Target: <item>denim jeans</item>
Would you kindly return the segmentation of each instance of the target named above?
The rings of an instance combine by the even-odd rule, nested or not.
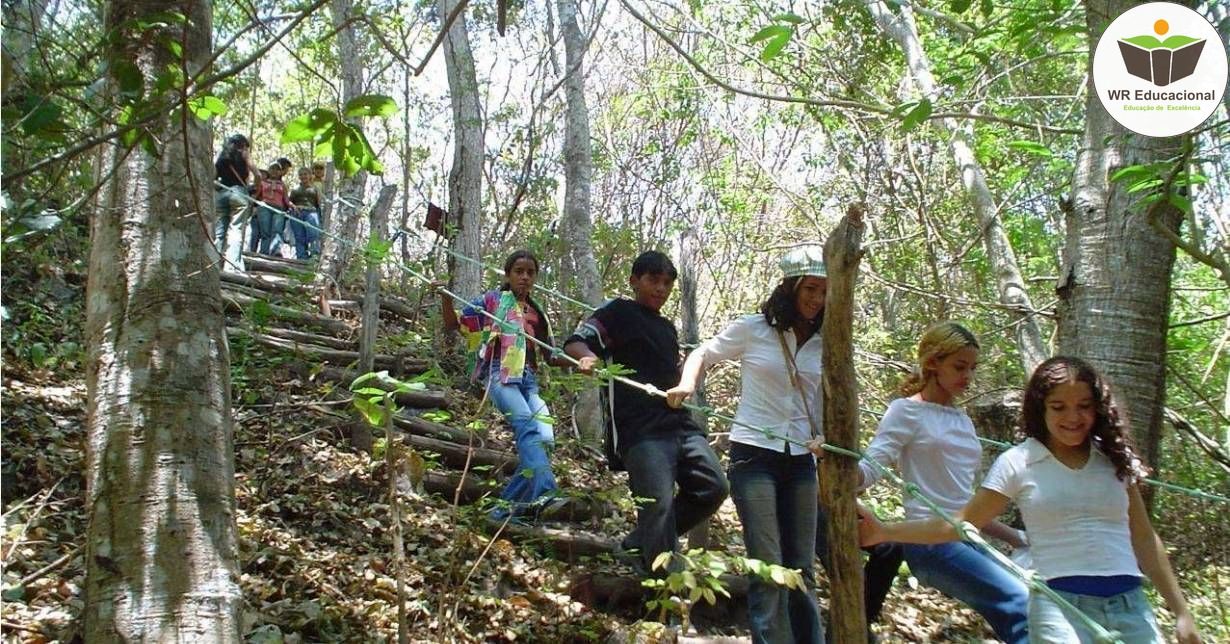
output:
[[[869,555],[864,565],[864,599],[865,617],[868,627],[879,620],[884,601],[891,589],[904,557],[902,545],[898,543],[886,542],[862,549]],[[816,537],[816,554],[827,571],[831,565],[830,561],[827,530],[828,518],[827,511],[819,506],[817,514]]]
[[[922,583],[968,605],[987,620],[999,639],[1009,644],[1024,644],[1028,642],[1027,629],[1028,590],[1024,584],[971,544],[959,541],[933,545],[903,544],[905,558],[914,576]]]
[[[645,568],[649,570],[658,554],[677,550],[677,536],[684,534],[715,512],[728,495],[728,483],[716,456],[703,435],[691,434],[646,438],[623,450],[621,456],[629,475],[629,487],[634,497],[644,499],[638,510],[637,525],[621,544],[624,549],[639,549]]]
[[[284,226],[285,218],[283,213],[270,207],[264,207],[257,205],[255,219],[254,239],[258,246],[257,251],[265,255],[270,255],[280,248],[282,230]]]
[[[1147,598],[1141,587],[1109,598],[1055,591],[1106,629],[1118,631],[1124,644],[1160,644],[1166,641],[1161,633]],[[1092,632],[1079,621],[1068,619],[1068,615],[1048,597],[1039,593],[1032,593],[1029,601],[1028,618],[1030,641],[1034,643],[1059,644],[1093,644],[1096,640]]]
[[[307,259],[318,253],[317,243],[319,238],[319,216],[316,210],[303,209],[298,211],[294,219],[290,219],[289,223],[294,239],[296,254],[297,259]]]
[[[819,644],[824,641],[824,631],[816,600],[813,566],[818,485],[815,459],[810,453],[795,456],[737,442],[731,444],[729,476],[732,496],[741,521],[748,557],[802,571],[805,590],[794,590],[754,577],[751,582],[748,597],[752,641],[757,644],[798,643]]]
[[[557,485],[551,468],[547,449],[552,443],[546,438],[551,432],[549,412],[543,400],[539,397],[537,381],[532,370],[527,367],[519,384],[500,384],[497,371],[488,380],[488,391],[493,404],[506,418],[513,429],[516,443],[518,459],[518,469],[510,478],[501,496],[511,507],[497,509],[492,516],[502,520],[510,511],[515,514],[526,509],[533,501],[556,492]]]
[[[242,252],[243,248],[243,227],[246,222],[243,216],[247,205],[245,192],[246,188],[242,186],[219,188],[215,190],[215,204],[216,216],[214,228],[215,245],[224,260],[222,270],[243,272],[244,268]]]

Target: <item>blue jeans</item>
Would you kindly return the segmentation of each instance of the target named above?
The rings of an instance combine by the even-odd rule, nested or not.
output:
[[[1109,598],[1055,591],[1106,629],[1118,631],[1124,644],[1160,644],[1166,641],[1161,633],[1147,598],[1142,589],[1138,588]],[[1033,593],[1029,599],[1028,618],[1030,641],[1036,644],[1091,644],[1096,641],[1093,634],[1079,621],[1072,619],[1049,598],[1039,593]]]
[[[257,210],[254,218],[255,226],[253,238],[257,246],[256,250],[262,254],[268,255],[280,248],[280,239],[285,220],[284,214],[280,211],[273,208],[256,205]],[[275,239],[278,246],[274,247]]]
[[[216,216],[214,228],[215,245],[222,258],[226,258],[221,269],[228,271],[244,271],[242,255],[244,215],[247,204],[245,186],[234,186],[215,190],[215,206]]]
[[[748,599],[752,639],[755,644],[798,643],[819,644],[824,641],[824,631],[816,600],[813,567],[816,527],[818,483],[814,457],[809,453],[795,456],[741,443],[732,443],[730,453],[730,473],[731,494],[741,520],[748,557],[801,571],[806,591],[794,590],[754,577],[750,585]]]
[[[552,443],[547,437],[551,436],[550,416],[544,401],[539,397],[537,381],[532,371],[527,367],[519,384],[500,384],[497,370],[488,380],[487,388],[493,404],[505,417],[513,428],[518,456],[518,469],[510,478],[500,498],[510,503],[510,507],[497,509],[492,516],[502,520],[510,511],[515,514],[528,508],[530,503],[547,495],[553,495],[557,488],[547,452]]]
[[[307,259],[318,253],[318,244],[319,234],[318,229],[320,224],[318,212],[314,210],[301,209],[296,216],[288,221],[294,238],[297,259]]]
[[[999,639],[1009,644],[1024,644],[1028,642],[1027,619],[1028,591],[1024,583],[1009,573],[973,545],[961,541],[934,545],[903,544],[904,554],[911,571],[919,581],[971,607],[986,619]]]
[[[658,554],[676,551],[678,536],[686,533],[717,510],[727,496],[728,484],[717,458],[704,436],[700,434],[682,435],[675,434],[643,439],[622,450],[621,457],[627,469],[629,486],[634,498],[647,499],[638,506],[637,525],[621,544],[624,549],[639,549],[644,569],[649,570]]]

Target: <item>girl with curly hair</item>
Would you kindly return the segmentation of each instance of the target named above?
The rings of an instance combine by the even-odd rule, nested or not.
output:
[[[1021,426],[1025,441],[999,455],[972,500],[955,517],[981,528],[1004,510],[1010,500],[1019,505],[1025,524],[1037,573],[1057,593],[1108,630],[1117,631],[1125,644],[1149,644],[1165,642],[1141,586],[1142,575],[1148,576],[1175,616],[1179,644],[1194,644],[1201,641],[1162,544],[1151,525],[1138,485],[1146,470],[1135,452],[1125,420],[1105,379],[1083,359],[1057,356],[1038,365],[1025,391]],[[1095,641],[1094,635],[1083,623],[1073,620],[1045,595],[1033,593],[1029,605],[1030,642],[1087,644]],[[941,519],[883,524],[866,512],[860,530],[864,544],[888,540],[922,543],[940,543],[960,538],[953,527]]]

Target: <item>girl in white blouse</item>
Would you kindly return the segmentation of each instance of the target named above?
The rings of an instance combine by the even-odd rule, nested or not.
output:
[[[918,343],[918,369],[900,386],[901,397],[890,404],[865,455],[884,466],[895,465],[901,476],[948,513],[959,511],[971,498],[982,452],[971,419],[952,402],[969,387],[978,361],[979,345],[973,333],[955,322],[942,322],[929,328]],[[1027,641],[1026,613],[1028,592],[1024,584],[997,565],[990,557],[968,544],[958,542],[933,545],[904,544],[903,551],[912,573],[922,583],[970,606],[985,618],[1000,639],[1011,644],[1022,644]],[[986,532],[1015,546],[1025,545],[1017,531],[994,520],[990,515]],[[929,508],[906,494],[904,504],[907,519],[924,519],[932,516]],[[868,487],[880,479],[879,469],[860,461],[861,486]],[[887,538],[876,541],[909,541]]]
[[[740,318],[691,353],[685,362],[680,383],[667,392],[668,404],[677,406],[692,393],[705,367],[727,360],[740,360],[742,392],[735,417],[738,422],[770,429],[776,438],[738,424],[731,428],[730,472],[731,494],[741,520],[748,557],[802,571],[805,590],[793,590],[757,579],[751,581],[748,600],[753,643],[821,643],[825,637],[816,601],[813,568],[818,493],[815,458],[803,444],[820,435],[821,409],[820,385],[821,339],[818,332],[822,321],[827,283],[821,246],[807,246],[791,250],[779,263],[784,275],[757,315]]]
[[[1004,510],[1010,500],[1019,506],[1026,526],[1035,569],[1052,589],[1108,630],[1117,631],[1126,644],[1150,644],[1164,642],[1141,586],[1142,573],[1148,576],[1175,615],[1178,642],[1196,644],[1200,639],[1161,542],[1151,526],[1137,483],[1146,473],[1132,446],[1130,434],[1107,383],[1089,364],[1077,358],[1057,357],[1043,362],[1035,371],[1026,390],[1022,410],[1022,430],[1027,439],[999,456],[972,500],[954,515],[980,528]],[[1087,644],[1095,641],[1091,631],[1044,595],[1035,592],[1029,600],[1029,626],[1031,642]],[[937,543],[959,538],[954,528],[940,518],[883,525],[867,512],[860,528],[865,544],[885,540]]]

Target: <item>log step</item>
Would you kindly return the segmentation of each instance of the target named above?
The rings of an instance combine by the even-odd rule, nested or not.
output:
[[[283,350],[334,364],[349,365],[357,363],[359,356],[357,351],[344,350],[304,343],[255,332],[236,327],[227,327],[228,334],[246,336],[265,346]],[[396,356],[376,355],[374,368],[402,374],[425,373],[431,365],[425,360],[407,358],[403,359]]]

